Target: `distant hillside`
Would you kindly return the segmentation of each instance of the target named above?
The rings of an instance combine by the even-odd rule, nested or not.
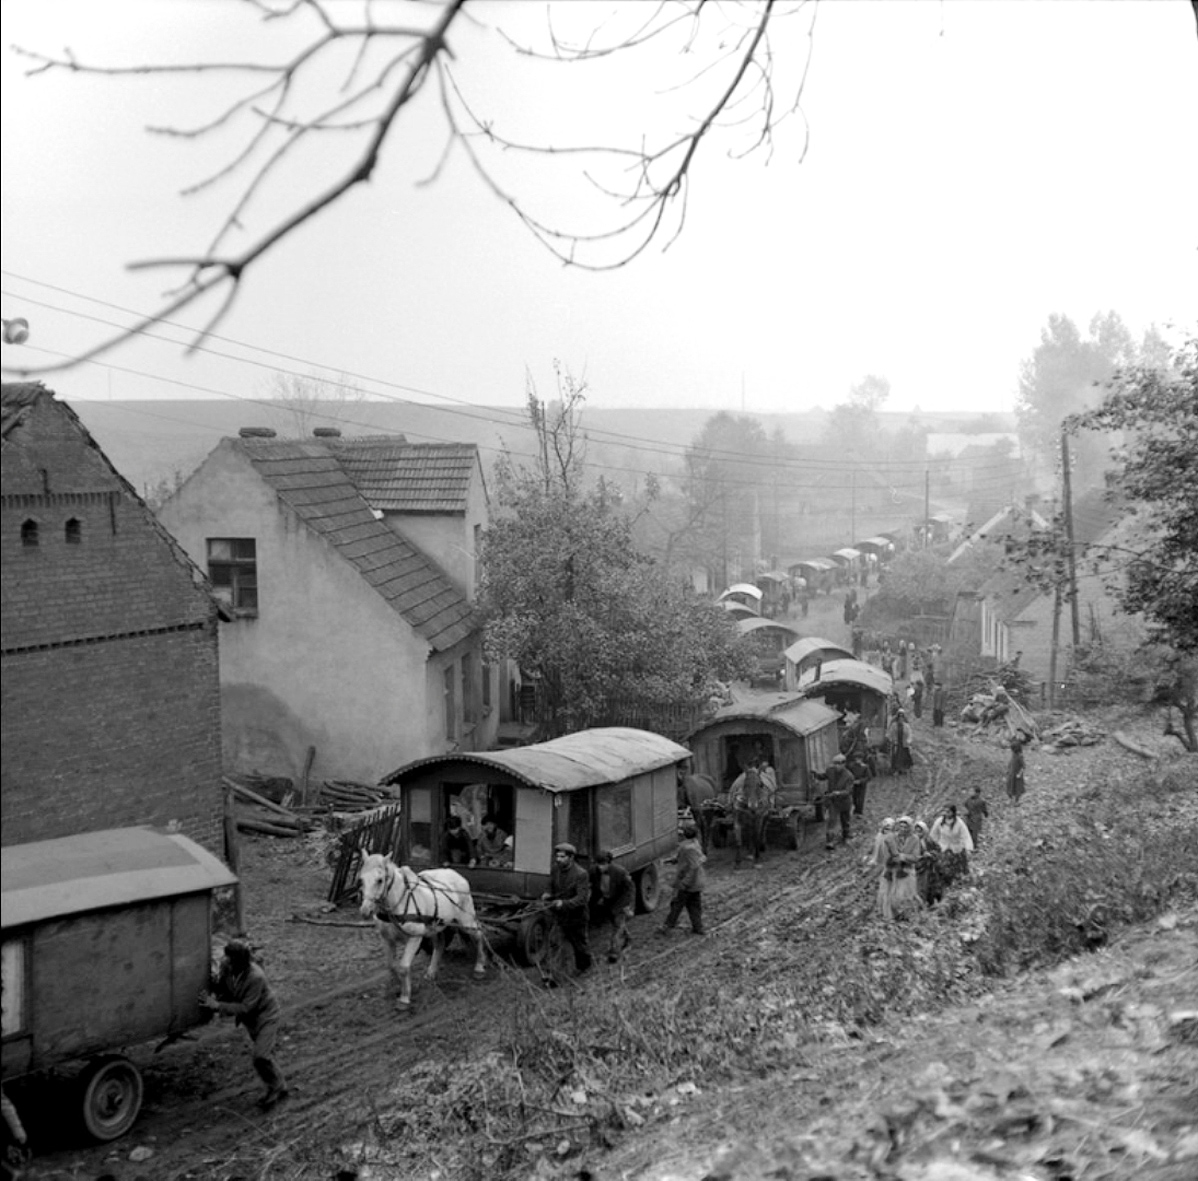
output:
[[[174,483],[194,470],[223,437],[235,435],[242,426],[270,426],[282,436],[309,435],[314,426],[338,425],[345,434],[401,433],[414,441],[449,441],[478,443],[487,469],[505,445],[517,454],[532,454],[532,438],[524,424],[523,408],[473,407],[373,401],[349,405],[329,404],[303,422],[284,406],[233,400],[79,401],[70,403],[119,471],[143,494],[161,482]],[[598,466],[610,468],[617,479],[632,480],[636,471],[676,469],[677,461],[669,452],[689,446],[713,415],[712,410],[651,408],[610,410],[587,407],[583,423],[591,438],[589,459]],[[821,411],[791,414],[755,414],[770,435],[778,428],[791,443],[811,443],[819,440],[825,416]],[[922,421],[932,430],[968,429],[973,419],[1003,420],[999,429],[1009,429],[1010,416],[955,414],[921,414]],[[910,414],[882,414],[884,426],[896,427],[910,423]]]

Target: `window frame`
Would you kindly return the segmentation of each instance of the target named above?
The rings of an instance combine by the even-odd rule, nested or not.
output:
[[[232,537],[208,537],[206,541],[207,573],[215,595],[239,618],[255,618],[259,615],[258,566],[256,538]],[[227,546],[228,556],[213,556],[216,546]],[[252,552],[248,557],[244,550],[247,545]],[[238,554],[238,547],[242,547],[242,552]]]

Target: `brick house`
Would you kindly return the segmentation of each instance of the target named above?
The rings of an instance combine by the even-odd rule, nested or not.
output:
[[[408,760],[458,750],[486,750],[495,744],[498,719],[495,671],[483,663],[481,630],[473,609],[475,541],[487,521],[486,492],[476,446],[408,444],[401,436],[352,440],[323,429],[310,439],[275,439],[272,432],[246,430],[238,439],[223,439],[162,509],[159,518],[209,576],[234,618],[221,629],[221,683],[224,757],[229,769],[299,777],[375,780]]]
[[[172,825],[217,853],[223,851],[218,676],[218,608],[201,573],[111,464],[71,409],[39,383],[19,383],[0,389],[2,544],[0,627],[2,634],[2,843],[9,845],[139,824]]]

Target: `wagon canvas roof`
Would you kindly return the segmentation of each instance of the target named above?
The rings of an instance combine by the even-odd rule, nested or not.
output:
[[[844,547],[835,551],[832,556],[835,558],[840,558],[851,562],[861,556],[860,551],[851,547]]]
[[[622,780],[670,765],[691,756],[688,749],[656,733],[627,727],[610,727],[586,730],[530,746],[490,752],[460,752],[429,757],[411,762],[385,777],[384,783],[396,783],[413,771],[426,766],[471,763],[501,770],[532,786],[552,792],[565,792]]]
[[[819,681],[814,681],[805,677],[798,689],[801,693],[809,694],[826,684],[837,684],[854,683],[879,694],[888,695],[893,691],[893,682],[890,676],[875,666],[859,660],[850,658],[828,661],[823,664]]]
[[[733,594],[743,594],[755,599],[760,599],[764,596],[760,588],[752,584],[746,583],[738,583],[730,586],[723,591],[719,597],[720,601]]]
[[[791,569],[808,568],[820,572],[826,572],[837,568],[837,563],[827,558],[817,558],[813,559],[801,560],[794,563]]]
[[[792,626],[778,621],[754,615],[737,621],[742,634],[750,634],[757,631],[772,629],[788,633],[797,638],[800,633]]]
[[[2,894],[2,926],[4,930],[56,917],[211,890],[236,883],[237,879],[219,859],[186,837],[145,826],[102,831],[6,847],[0,865],[0,890]]]
[[[688,737],[693,740],[705,731],[723,723],[742,721],[775,723],[802,737],[820,730],[838,721],[839,713],[820,702],[800,696],[791,696],[780,701],[775,697],[751,699],[721,708],[702,725],[696,728]]]
[[[784,654],[787,659],[796,664],[800,663],[811,655],[821,652],[825,653],[826,658],[835,659],[841,658],[852,659],[852,653],[835,642],[819,637],[803,637],[787,648]]]

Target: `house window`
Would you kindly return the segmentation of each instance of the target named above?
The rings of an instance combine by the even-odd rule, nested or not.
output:
[[[216,597],[239,615],[256,616],[258,611],[258,597],[256,567],[256,541],[251,538],[209,538],[207,544],[209,577]]]
[[[68,544],[80,544],[82,539],[82,526],[80,521],[74,517],[66,521],[65,526],[65,542]]]
[[[21,526],[21,539],[22,545],[29,547],[36,547],[39,543],[39,531],[37,522],[32,519],[26,519]]]
[[[461,667],[461,690],[462,696],[463,718],[466,725],[472,725],[478,721],[478,695],[476,681],[476,670],[478,664],[475,654],[467,653],[462,656]]]
[[[455,667],[451,664],[444,669],[443,676],[444,711],[445,733],[447,740],[454,741],[457,736],[456,693]]]

